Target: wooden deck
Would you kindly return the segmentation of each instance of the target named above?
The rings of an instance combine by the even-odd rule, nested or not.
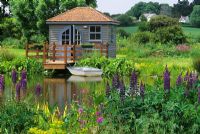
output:
[[[80,46],[82,45],[66,45],[68,44],[62,45],[57,45],[54,43],[51,45],[45,43],[42,49],[37,48],[36,49],[34,45],[27,45],[26,48],[26,57],[32,58],[43,59],[43,63],[44,69],[50,69],[61,70],[66,69],[67,66],[76,62],[84,56],[84,54],[89,53],[91,53],[95,51],[99,51],[101,55],[108,56],[108,48],[107,44],[95,44],[93,49],[85,50]]]

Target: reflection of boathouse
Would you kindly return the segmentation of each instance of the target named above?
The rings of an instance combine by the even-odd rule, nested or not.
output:
[[[81,89],[77,86],[83,82],[94,81],[101,81],[101,78],[97,77],[99,78],[92,77],[94,78],[86,77],[88,78],[80,77],[70,77],[68,80],[64,78],[45,78],[44,81],[44,96],[46,101],[48,101],[49,105],[52,106],[58,106],[61,112],[61,114],[64,110],[65,105],[70,106],[69,103],[70,105],[72,101],[78,102],[80,104],[84,103],[82,101],[85,103],[89,103],[88,89]]]

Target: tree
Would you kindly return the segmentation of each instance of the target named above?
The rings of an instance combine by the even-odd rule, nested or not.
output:
[[[123,14],[119,16],[117,20],[120,21],[120,25],[123,26],[128,26],[133,25],[133,21],[131,16],[128,16],[127,14]]]
[[[22,31],[24,37],[29,41],[32,35],[37,34],[41,34],[47,37],[48,37],[48,28],[46,24],[46,20],[63,12],[78,6],[85,6],[89,5],[96,6],[96,0],[10,0],[12,14],[15,19],[16,17],[16,19],[20,26],[20,28]]]
[[[29,40],[32,34],[35,34],[37,30],[36,24],[37,18],[35,15],[35,8],[37,5],[37,1],[35,0],[11,0],[10,3],[11,10],[14,18],[16,18],[17,22],[19,25],[22,32],[24,38],[25,37]]]
[[[196,7],[195,5],[191,14],[190,19],[192,25],[198,27],[200,27],[200,5],[196,5]]]
[[[136,4],[125,14],[129,14],[128,15],[136,17],[138,20],[140,16],[144,13],[154,13],[159,14],[160,10],[160,6],[159,3],[155,2],[156,3],[152,2],[147,3],[143,2],[140,2]]]
[[[192,4],[195,5],[200,5],[200,0],[193,0]]]
[[[163,15],[172,16],[172,7],[167,4],[160,4],[160,15]]]
[[[174,4],[174,6],[172,10],[173,10],[173,13],[174,17],[180,18],[182,16],[189,16],[192,11],[192,8],[188,0],[178,0],[178,3],[176,4]]]

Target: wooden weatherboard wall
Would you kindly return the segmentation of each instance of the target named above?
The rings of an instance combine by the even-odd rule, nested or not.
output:
[[[101,30],[102,42],[99,43],[105,43],[105,42],[109,44],[108,49],[108,57],[112,57],[112,58],[116,57],[116,27],[112,25],[98,25],[101,26]],[[57,44],[59,44],[60,40],[60,33],[67,27],[71,26],[72,25],[56,24],[50,24],[49,27],[49,43],[51,44],[55,42]],[[78,24],[80,25],[75,25],[75,29],[76,27],[79,31],[81,35],[81,40],[82,44],[87,43],[94,43],[89,41],[89,29],[90,25],[82,25]],[[84,27],[87,26],[87,28]],[[97,41],[96,43],[98,43]]]

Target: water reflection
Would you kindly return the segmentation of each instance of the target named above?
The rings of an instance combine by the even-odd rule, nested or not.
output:
[[[87,96],[89,92],[87,88],[81,88],[78,86],[82,83],[87,83],[89,84],[91,82],[99,82],[103,79],[100,77],[85,77],[71,76],[71,77],[67,79],[63,78],[44,78],[44,82],[43,86],[44,90],[44,96],[46,101],[48,101],[49,105],[53,107],[53,106],[57,105],[61,113],[64,111],[64,107],[67,105],[69,108],[72,101],[78,102],[79,104],[83,103],[83,96]]]

